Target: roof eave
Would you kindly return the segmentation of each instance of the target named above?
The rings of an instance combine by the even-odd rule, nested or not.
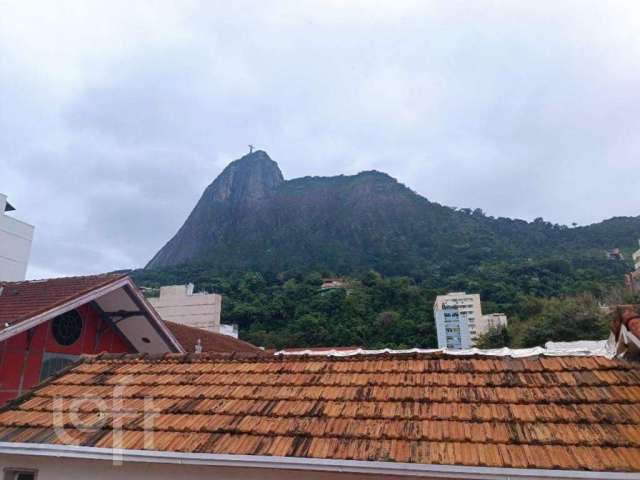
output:
[[[61,314],[74,309],[128,284],[128,277],[122,277],[92,290],[80,296],[56,306],[39,314],[10,326],[0,332],[0,342],[20,333],[24,332]]]
[[[131,278],[127,276],[126,279],[130,288],[130,292],[136,297],[136,303],[143,305],[145,309],[149,314],[148,318],[151,323],[154,324],[166,341],[168,341],[175,348],[174,353],[186,353],[185,349],[181,345],[170,330],[157,312],[135,284]]]
[[[129,276],[122,276],[106,284],[96,288],[78,297],[63,303],[57,306],[18,323],[0,331],[0,342],[20,333],[24,332],[61,314],[74,309],[89,302],[94,301],[107,294],[120,288],[128,287],[128,291],[134,296],[131,300],[143,306],[147,313],[146,317],[174,353],[185,353],[185,351],[164,323],[150,303],[145,299],[133,281]]]
[[[640,477],[639,473],[528,469],[460,466],[456,465],[437,465],[391,462],[384,462],[264,456],[171,452],[139,450],[115,450],[104,448],[64,445],[0,442],[0,454],[113,461],[206,466],[279,469],[368,474],[388,476],[412,476],[436,478],[482,479],[503,480],[532,480],[536,479],[585,480],[636,480]]]

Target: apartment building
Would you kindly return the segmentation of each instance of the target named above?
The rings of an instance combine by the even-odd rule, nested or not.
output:
[[[434,314],[439,348],[458,349],[465,349],[473,347],[478,336],[486,333],[489,329],[507,325],[507,316],[501,313],[497,313],[486,315],[482,314],[480,294],[468,294],[464,292],[453,292],[446,295],[438,296],[434,304]]]
[[[487,331],[492,328],[495,328],[507,326],[507,316],[503,313],[495,313],[482,316],[482,321],[481,330]]]
[[[436,324],[438,343],[439,348],[460,349],[470,348],[477,334],[477,322],[479,322],[482,315],[480,298],[480,294],[467,294],[464,292],[455,292],[445,295],[437,296],[434,306],[434,316]]]
[[[218,333],[220,332],[220,321],[222,298],[219,294],[199,293],[194,293],[194,285],[190,283],[186,285],[173,285],[161,287],[159,297],[148,299],[163,320],[177,323]]]
[[[7,201],[7,196],[0,192],[0,281],[21,281],[25,279],[31,250],[32,239],[35,227],[6,214],[16,209]]]

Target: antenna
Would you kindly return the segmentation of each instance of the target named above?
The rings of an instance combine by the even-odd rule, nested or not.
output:
[[[254,146],[251,144],[247,145],[249,146],[249,153],[251,154],[253,152]]]

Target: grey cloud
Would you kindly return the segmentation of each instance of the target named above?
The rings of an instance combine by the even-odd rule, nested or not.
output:
[[[143,36],[121,3],[105,7],[113,24],[103,25],[105,38],[96,51],[74,39],[92,33],[76,24],[58,24],[68,35],[40,37],[36,18],[31,30],[0,37],[0,179],[0,190],[8,193],[20,209],[18,215],[37,224],[31,275],[85,273],[143,265],[180,225],[206,185],[233,159],[243,154],[249,142],[267,150],[288,177],[350,173],[373,168],[386,171],[429,199],[452,206],[483,208],[488,214],[532,219],[540,215],[554,222],[586,224],[616,215],[637,215],[640,196],[636,183],[640,144],[635,134],[640,126],[640,59],[639,9],[630,4],[593,2],[405,2],[366,2],[347,7],[343,2],[235,2],[231,4],[195,2],[171,9],[140,1],[134,14],[157,21],[144,23]],[[48,41],[60,59],[39,53]],[[22,35],[29,34],[28,48],[20,55]],[[102,21],[84,11],[83,23]],[[120,41],[109,41],[109,30]]]

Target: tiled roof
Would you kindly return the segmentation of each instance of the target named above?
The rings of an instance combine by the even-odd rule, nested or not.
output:
[[[74,300],[96,289],[122,279],[126,275],[108,274],[101,275],[76,277],[69,277],[41,280],[14,282],[0,282],[1,291],[0,296],[0,330],[5,327],[5,324],[14,325],[35,316]]]
[[[347,346],[345,347],[310,347],[290,348],[286,348],[279,350],[273,352],[277,355],[280,354],[328,354],[334,352],[356,352],[361,348],[357,346]]]
[[[0,442],[64,443],[52,426],[54,399],[66,409],[79,397],[102,399],[81,404],[82,425],[73,426],[67,414],[61,420],[67,434],[84,446],[113,447],[112,414],[100,415],[97,409],[101,402],[109,410],[115,395],[126,414],[122,448],[182,452],[281,456],[475,466],[606,471],[640,471],[640,372],[632,364],[600,357],[477,357],[461,358],[438,355],[384,355],[343,358],[309,357],[262,357],[237,354],[233,356],[171,355],[160,358],[125,356],[101,356],[87,360],[0,412]],[[153,445],[145,444],[143,432],[145,398],[153,398]]]
[[[612,331],[616,339],[619,339],[622,325],[624,325],[626,329],[638,338],[640,338],[640,305],[617,305],[612,325]]]
[[[200,339],[203,353],[231,353],[235,352],[254,353],[264,353],[261,349],[247,342],[225,335],[172,322],[165,321],[165,323],[174,336],[182,346],[186,352],[194,353],[198,339]]]

